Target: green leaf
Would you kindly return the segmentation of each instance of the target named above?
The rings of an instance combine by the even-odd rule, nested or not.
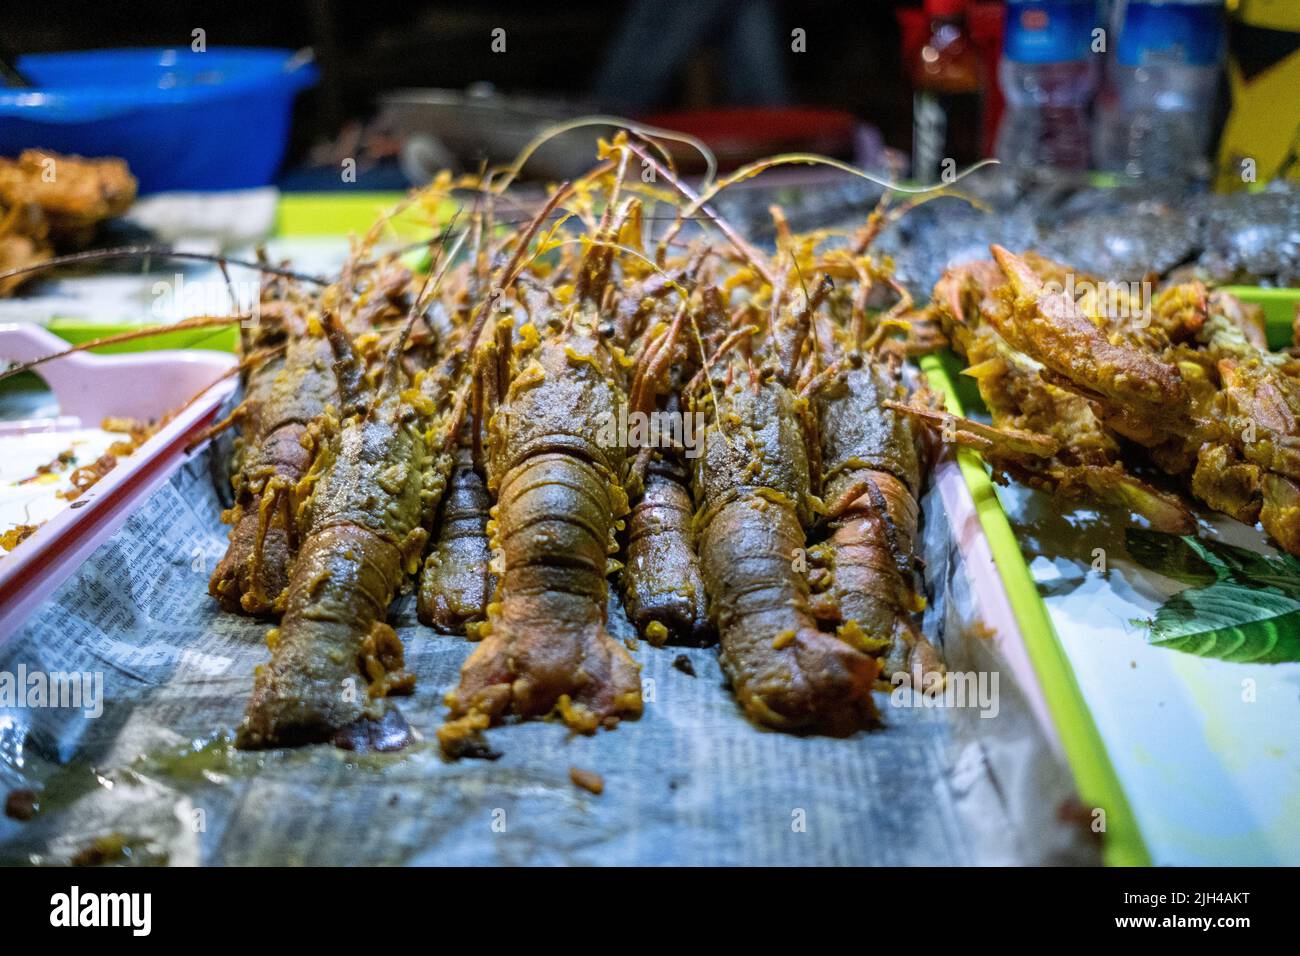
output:
[[[1130,556],[1141,565],[1171,578],[1193,585],[1208,585],[1219,579],[1220,574],[1216,567],[1223,567],[1222,562],[1211,557],[1209,561],[1204,551],[1197,547],[1197,539],[1189,537],[1166,534],[1140,528],[1131,527],[1126,530],[1125,543]]]
[[[1300,562],[1290,555],[1268,556],[1220,542],[1193,540],[1193,545],[1206,559],[1227,569],[1229,577],[1248,587],[1272,587],[1300,600]]]
[[[1267,556],[1242,548],[1188,536],[1180,538],[1132,528],[1125,536],[1130,555],[1145,567],[1192,585],[1167,600],[1145,624],[1151,644],[1205,657],[1234,662],[1278,663],[1300,661],[1300,562],[1289,556]]]
[[[1200,656],[1234,662],[1278,663],[1300,661],[1300,602],[1288,596],[1226,580],[1204,587],[1191,587],[1171,597],[1157,612],[1153,621],[1149,622],[1148,639],[1152,644]]]

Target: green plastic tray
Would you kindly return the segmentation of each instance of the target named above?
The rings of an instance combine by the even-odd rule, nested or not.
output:
[[[1102,852],[1107,865],[1150,865],[1150,857],[1120,782],[1085,701],[1061,643],[981,457],[970,449],[957,449],[957,461],[972,498],[1010,604],[1019,626],[1032,664],[1084,805],[1105,808],[1108,826]],[[961,366],[951,351],[922,357],[920,364],[932,389],[944,395],[948,410],[962,415],[981,406],[973,381],[957,377]]]
[[[1151,858],[1123,788],[1074,675],[1072,667],[982,459],[972,450],[958,449],[957,462],[973,498],[1001,580],[1005,588],[1084,805],[1105,808],[1108,822],[1103,854],[1108,865],[1150,865]],[[957,414],[984,410],[974,382],[960,374],[962,364],[950,351],[923,357],[920,364],[932,388],[944,395],[949,410]],[[1291,344],[1293,323],[1300,300],[1300,290],[1234,286],[1226,291],[1264,308],[1270,347],[1279,348]]]
[[[90,351],[102,354],[118,354],[150,350],[197,348],[233,352],[238,348],[238,328],[234,325],[220,328],[163,331],[134,340],[95,347]],[[55,318],[46,326],[49,330],[72,344],[77,345],[100,338],[133,331],[144,328],[144,324],[94,324],[79,320]]]
[[[404,196],[400,192],[360,192],[356,193],[303,193],[282,195],[277,209],[276,235],[295,237],[362,235],[381,214],[393,208]],[[201,348],[232,352],[238,347],[238,328],[167,331],[136,340],[96,348],[91,351],[105,354],[176,348]],[[56,318],[47,325],[50,330],[72,344],[81,344],[94,339],[139,329],[149,324],[96,324],[74,319]],[[392,236],[416,238],[427,233],[427,227],[421,227],[416,216],[412,214],[394,218]]]
[[[1292,344],[1293,324],[1300,306],[1300,289],[1290,288],[1270,288],[1251,286],[1226,286],[1225,290],[1245,302],[1262,307],[1266,319],[1268,340],[1271,348],[1278,349]]]

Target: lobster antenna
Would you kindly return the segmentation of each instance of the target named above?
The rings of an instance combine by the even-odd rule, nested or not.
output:
[[[523,260],[527,249],[543,223],[572,188],[572,184],[566,181],[560,185],[536,214],[525,229],[510,260],[502,270],[501,275],[505,277],[497,292],[501,294],[514,283],[522,269],[528,264]],[[477,347],[479,338],[486,322],[487,314],[494,297],[490,294],[483,297],[471,323],[468,345],[471,355]]]
[[[217,264],[220,271],[223,277],[227,293],[230,299],[230,308],[235,311],[239,311],[239,298],[234,287],[225,258],[221,258]]]
[[[484,253],[491,226],[489,222],[491,211],[488,201],[491,194],[484,184],[485,162],[480,167],[480,188],[475,191],[470,217],[470,246],[468,255],[467,288],[471,297],[477,294],[487,277],[483,273],[482,264],[486,262]]]
[[[495,190],[502,194],[520,173],[528,160],[540,147],[553,138],[575,129],[592,126],[612,126],[627,130],[645,138],[671,163],[671,156],[655,141],[655,137],[683,143],[692,147],[704,158],[707,170],[705,182],[712,182],[717,170],[716,157],[704,142],[693,136],[636,122],[622,117],[601,115],[578,118],[553,125],[543,130],[527,144],[507,169],[501,183]]]
[[[999,164],[997,159],[981,160],[962,171],[949,183],[916,187],[899,184],[842,161],[814,153],[787,153],[758,160],[744,166],[728,176],[709,185],[699,194],[685,210],[680,211],[677,219],[661,241],[664,245],[672,240],[687,220],[700,211],[707,211],[707,203],[723,190],[776,166],[798,164],[829,166],[893,191],[912,195],[941,194],[958,181],[987,166]]]
[[[0,381],[67,355],[95,348],[178,331],[226,326],[245,321],[253,317],[245,315],[220,316],[196,316],[166,325],[148,327],[110,335],[80,343],[61,351],[19,364],[0,372]]]
[[[524,254],[543,223],[573,186],[567,180],[557,188],[527,226],[511,259],[501,271],[506,280],[499,285],[501,292],[512,286],[530,260],[525,261]],[[467,381],[459,389],[443,440],[443,448],[458,435],[467,407],[469,393]],[[476,356],[479,340],[494,296],[486,295],[482,300],[473,317],[467,338],[467,353],[471,356]],[[468,365],[473,366],[477,361],[476,357]]]
[[[436,291],[445,275],[453,263],[468,235],[463,229],[448,252],[446,243],[459,218],[461,210],[459,208],[437,240],[438,251],[432,264],[433,268],[423,284],[419,294],[414,298],[398,338],[386,357],[384,376],[386,381],[393,381],[400,366],[400,357],[406,345],[416,320],[423,311],[432,295]]]
[[[625,136],[620,136],[624,143],[619,145],[619,159],[610,191],[595,234],[595,239],[617,239],[631,207],[616,215],[616,208],[628,171],[628,162],[631,154],[625,147]],[[592,292],[589,283],[599,280],[607,263],[611,260],[612,254],[602,247],[591,246],[584,254],[578,280],[580,287],[588,294]]]
[[[747,264],[769,284],[773,284],[770,270],[761,254],[742,238],[737,230],[708,205],[698,201],[700,196],[671,171],[667,169],[635,144],[629,143],[628,148],[665,179],[711,221],[736,249]],[[657,257],[662,258],[665,253],[671,236],[660,239]],[[680,210],[674,224],[684,221]]]
[[[261,272],[324,286],[329,284],[329,279],[297,272],[287,268],[214,254],[184,251],[152,246],[126,246],[68,254],[0,272],[0,282],[13,277],[34,273],[60,266],[118,259],[159,257],[164,259],[188,261],[199,261],[216,264],[224,263]]]
[[[417,317],[427,306],[430,299],[439,286],[446,273],[451,267],[462,246],[468,237],[468,232],[462,229],[448,252],[447,243],[463,210],[458,208],[436,241],[438,249],[431,265],[431,271],[414,300],[398,342],[399,349],[405,345]]]
[[[240,421],[246,413],[247,399],[245,397],[226,417],[203,430],[185,446],[185,452],[188,454],[205,442],[228,429]],[[237,372],[244,372],[261,362],[277,356],[286,350],[286,346],[282,344],[247,355],[231,370],[215,381],[219,381]]]

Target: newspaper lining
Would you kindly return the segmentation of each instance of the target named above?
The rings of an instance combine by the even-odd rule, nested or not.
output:
[[[206,450],[187,462],[0,650],[0,671],[102,673],[104,712],[94,719],[73,708],[0,707],[0,787],[39,790],[42,810],[29,822],[0,817],[0,863],[64,863],[104,836],[119,838],[125,862],[187,864],[615,864],[627,865],[1024,864],[1097,861],[1084,828],[1063,823],[1057,810],[1072,798],[1069,776],[1034,722],[1006,671],[1001,672],[998,717],[983,719],[971,708],[899,708],[879,694],[883,727],[845,739],[766,732],[747,724],[725,686],[714,649],[637,647],[646,696],[644,717],[590,737],[572,735],[558,723],[534,722],[493,729],[488,737],[501,759],[445,761],[433,735],[445,711],[440,701],[472,647],[465,638],[438,635],[415,622],[413,598],[400,598],[390,618],[404,640],[418,691],[398,704],[424,740],[401,754],[358,756],[327,746],[258,753],[237,752],[228,744],[250,691],[254,666],[266,660],[265,624],[220,612],[206,592],[208,576],[227,544]],[[978,596],[972,594],[934,494],[924,502],[923,548],[931,597],[925,631],[940,635],[951,668],[999,669],[980,638]],[[579,789],[568,779],[571,766],[598,772],[606,784],[601,796]],[[610,625],[620,639],[635,635],[616,607]],[[681,654],[691,662],[695,677],[672,665]]]

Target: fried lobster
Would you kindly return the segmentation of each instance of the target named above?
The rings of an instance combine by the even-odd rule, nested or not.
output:
[[[1284,550],[1300,554],[1300,384],[1292,359],[1266,349],[1257,319],[1236,299],[1193,282],[1167,286],[1149,297],[1081,275],[1090,293],[1076,298],[1061,287],[1060,276],[1072,276],[1067,267],[993,246],[994,260],[947,275],[936,289],[935,305],[953,330],[953,343],[967,358],[996,423],[1011,422],[1061,437],[1061,453],[1046,463],[1029,468],[994,449],[986,451],[994,465],[1047,490],[1073,494],[1083,490],[1145,516],[1157,529],[1187,534],[1195,521],[1177,496],[1157,490],[1129,474],[1122,453],[1138,448],[1152,465],[1185,481],[1194,498],[1245,523],[1259,522]]]

